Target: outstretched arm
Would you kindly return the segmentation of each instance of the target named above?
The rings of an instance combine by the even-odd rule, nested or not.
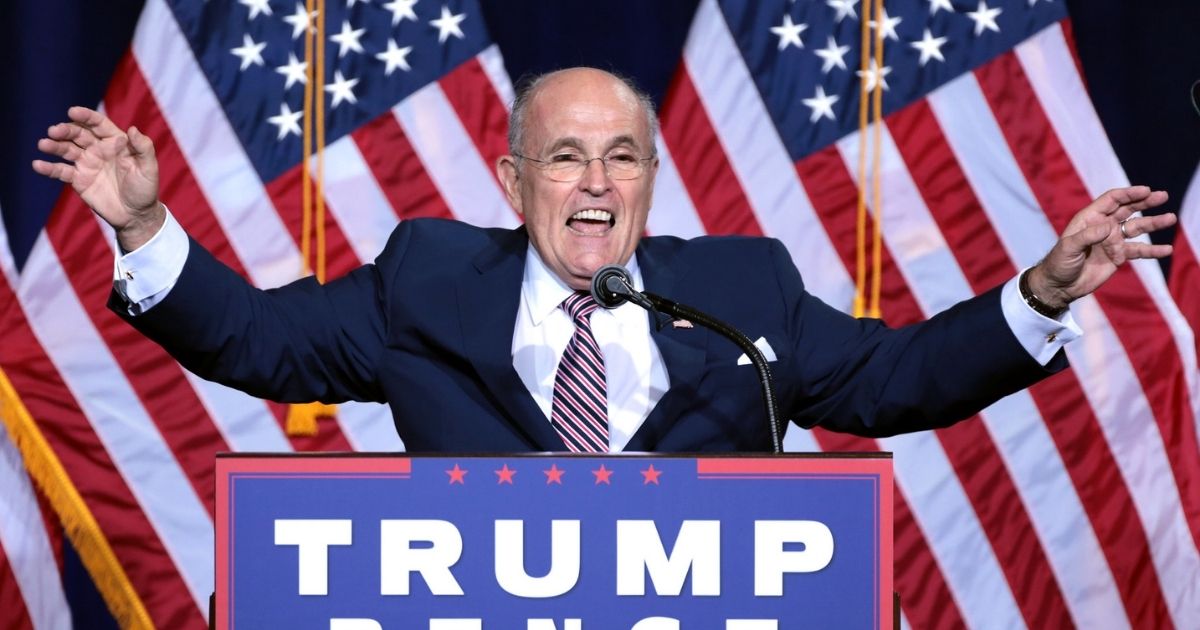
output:
[[[115,229],[119,245],[126,251],[133,251],[152,238],[165,221],[165,210],[158,201],[158,167],[152,141],[133,126],[124,132],[106,116],[88,108],[76,106],[68,110],[68,121],[52,125],[38,144],[39,150],[66,160],[62,162],[34,160],[32,165],[35,172],[68,183],[101,218]]]

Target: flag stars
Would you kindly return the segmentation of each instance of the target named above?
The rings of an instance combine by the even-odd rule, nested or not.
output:
[[[273,15],[272,10],[269,4],[269,0],[238,0],[238,3],[249,8],[250,12],[248,20],[252,20],[262,13],[268,16]]]
[[[452,485],[454,484],[465,485],[465,477],[469,471],[465,469],[462,469],[457,462],[451,470],[446,470],[445,472],[449,477],[449,484]]]
[[[640,471],[644,479],[643,481],[643,485],[648,485],[650,484],[659,485],[659,478],[663,472],[654,468],[652,463],[647,469]]]
[[[338,44],[339,48],[338,58],[340,59],[345,56],[348,51],[353,51],[360,54],[364,52],[363,48],[360,41],[366,29],[352,29],[348,20],[344,20],[340,32],[331,36],[330,39],[334,42]]]
[[[231,53],[239,57],[241,60],[240,70],[244,71],[252,65],[264,66],[262,52],[266,46],[266,42],[258,43],[254,42],[250,35],[247,33],[243,35],[243,45],[239,47],[231,49]]]
[[[466,13],[458,14],[452,14],[448,7],[443,5],[441,9],[441,14],[439,18],[430,21],[430,25],[436,27],[439,31],[438,36],[440,44],[444,44],[451,35],[462,40],[465,36],[459,24],[466,18]]]
[[[986,30],[990,30],[999,33],[1000,29],[995,18],[1002,13],[1002,8],[989,8],[984,0],[980,0],[977,10],[972,12],[968,12],[967,15],[975,24],[974,36],[979,36]]]
[[[409,19],[417,23],[418,20],[413,8],[418,0],[393,0],[383,5],[383,7],[392,13],[392,26],[395,26],[405,19]]]
[[[790,45],[794,45],[798,48],[805,48],[800,34],[808,28],[807,24],[794,24],[790,15],[785,14],[781,25],[769,28],[771,32],[779,37],[778,50],[780,51],[784,50]]]
[[[317,11],[308,12],[303,2],[298,2],[294,13],[283,18],[283,21],[291,25],[293,30],[292,35],[293,40],[298,38],[308,30],[313,30],[312,24],[318,13]]]
[[[872,29],[881,30],[882,34],[881,37],[895,41],[899,40],[896,30],[896,26],[901,23],[903,18],[897,17],[889,17],[885,6],[881,11],[882,19],[878,20],[872,20],[868,23]]]
[[[504,484],[513,485],[513,478],[517,471],[508,467],[506,463],[500,469],[494,471],[498,478],[497,485]]]
[[[856,20],[859,19],[854,9],[859,0],[826,0],[827,6],[833,9],[837,12],[835,18],[838,23],[848,16]]]
[[[933,37],[929,28],[925,28],[922,40],[911,42],[910,46],[920,52],[919,65],[924,67],[930,59],[936,59],[941,62],[945,62],[945,59],[941,51],[941,47],[949,40],[945,37]]]
[[[376,54],[375,58],[386,63],[385,75],[390,76],[395,69],[399,68],[407,72],[412,70],[406,58],[412,50],[412,46],[399,47],[393,39],[389,39],[386,51]]]
[[[876,83],[880,84],[883,90],[888,90],[889,86],[886,80],[886,76],[891,73],[892,69],[890,66],[884,66],[880,69],[876,61],[873,57],[870,61],[870,67],[865,73],[861,70],[855,72],[859,78],[864,80],[864,91],[869,92],[875,89]]]
[[[285,90],[289,89],[294,83],[306,84],[307,80],[306,73],[308,64],[298,60],[294,53],[289,52],[289,60],[287,64],[276,68],[276,72],[285,76],[286,80],[285,86]]]
[[[268,122],[278,127],[277,141],[281,141],[290,134],[301,135],[301,130],[298,123],[303,114],[303,110],[292,112],[288,104],[284,102],[281,107],[281,110],[279,114],[268,118]]]
[[[611,478],[613,471],[606,468],[604,464],[601,464],[599,469],[591,471],[595,478],[595,485],[603,484],[607,485],[611,485]]]
[[[348,101],[352,104],[357,104],[357,99],[352,89],[359,83],[359,78],[349,79],[345,78],[340,70],[336,70],[333,82],[325,86],[324,90],[332,95],[332,100],[331,107],[335,108],[344,101]]]
[[[954,13],[954,9],[949,0],[928,0],[930,4],[930,15],[932,16],[937,14],[939,10],[946,10],[947,12]]]
[[[817,84],[815,97],[802,100],[803,104],[809,107],[811,110],[810,122],[814,123],[823,118],[827,118],[832,121],[836,121],[836,117],[832,109],[833,104],[841,98],[837,95],[827,95],[824,90],[823,86]]]
[[[843,70],[847,70],[847,66],[844,59],[845,54],[850,51],[850,46],[839,46],[832,35],[828,37],[828,43],[825,48],[816,50],[815,54],[819,56],[823,61],[822,72],[828,74],[835,65]]]
[[[566,471],[558,469],[556,464],[552,464],[551,468],[542,472],[547,476],[546,483],[547,485],[554,484],[562,485],[562,477]]]

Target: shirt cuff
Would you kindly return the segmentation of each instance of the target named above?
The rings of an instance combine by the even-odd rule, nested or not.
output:
[[[1064,345],[1082,336],[1083,332],[1074,319],[1069,309],[1057,320],[1046,317],[1033,310],[1020,295],[1018,285],[1019,274],[1003,286],[1001,297],[1002,312],[1007,323],[1020,344],[1040,365],[1046,365]]]
[[[150,240],[136,250],[116,257],[114,261],[114,289],[127,302],[129,315],[141,315],[163,300],[174,286],[181,274],[188,255],[190,244],[187,234],[168,210],[163,226]]]

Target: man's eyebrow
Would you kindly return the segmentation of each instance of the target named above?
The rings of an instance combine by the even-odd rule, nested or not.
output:
[[[608,145],[608,149],[610,150],[615,147],[623,144],[631,146],[636,149],[640,149],[641,148],[636,139],[632,135],[626,134],[613,139]]]
[[[581,139],[574,137],[564,137],[557,140],[550,146],[549,151],[553,152],[566,147],[581,150],[583,149],[583,143]]]
[[[553,152],[565,148],[571,148],[584,151],[584,143],[580,138],[569,136],[558,139],[550,146],[549,151]],[[629,134],[623,134],[610,140],[605,147],[605,152],[621,145],[629,145],[636,149],[641,148],[635,137]]]

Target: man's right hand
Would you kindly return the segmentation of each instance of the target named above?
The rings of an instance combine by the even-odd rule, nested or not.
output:
[[[158,202],[158,168],[152,141],[133,126],[125,133],[104,115],[88,108],[76,106],[68,110],[69,121],[50,126],[45,137],[38,141],[38,150],[63,158],[66,162],[33,161],[32,166],[37,173],[68,183],[101,218],[115,229],[119,245],[126,252],[137,249],[155,235],[165,220],[165,208]]]

